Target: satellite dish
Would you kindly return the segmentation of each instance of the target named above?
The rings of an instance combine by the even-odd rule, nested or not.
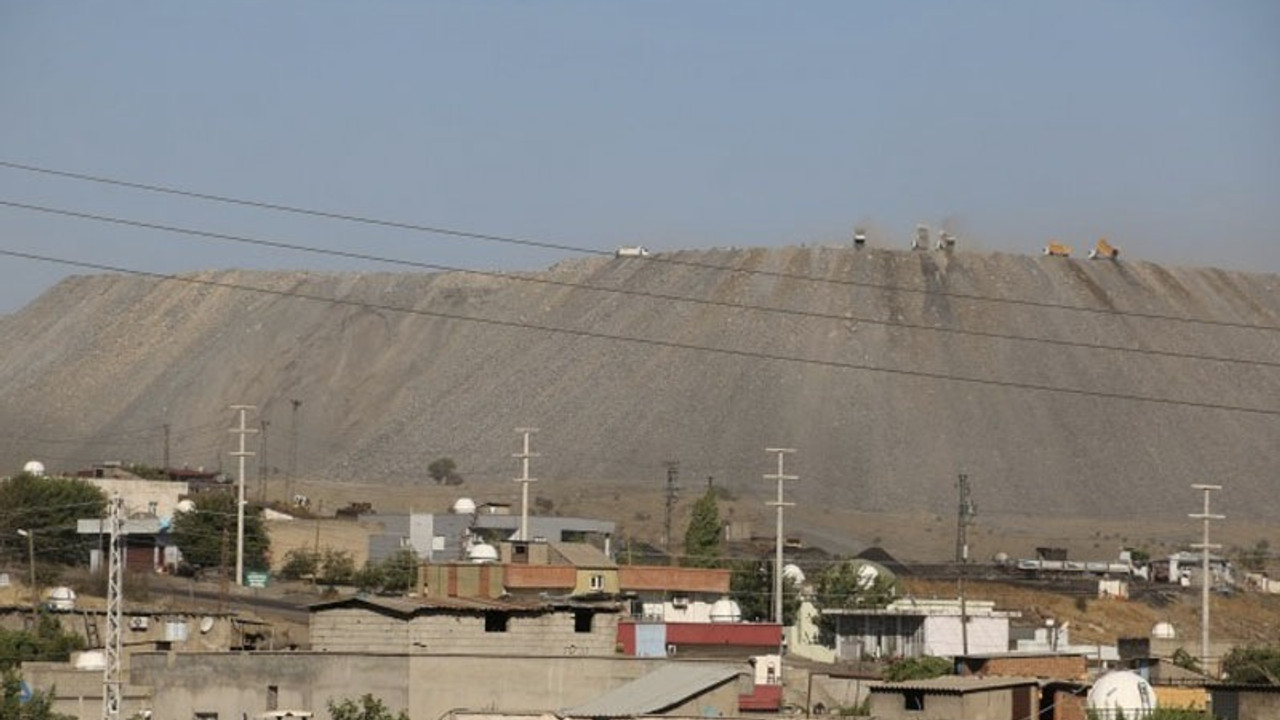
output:
[[[208,633],[214,626],[214,618],[210,616],[204,616],[199,623],[199,629],[201,633]]]

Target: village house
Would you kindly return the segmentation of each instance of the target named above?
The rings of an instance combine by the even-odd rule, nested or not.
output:
[[[1001,653],[1010,650],[1010,619],[1019,616],[1017,612],[996,610],[993,601],[969,600],[962,609],[960,601],[901,598],[882,608],[844,608],[824,609],[821,614],[833,622],[837,659],[842,661],[939,656],[952,657],[968,653]]]

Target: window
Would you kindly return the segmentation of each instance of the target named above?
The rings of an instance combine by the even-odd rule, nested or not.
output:
[[[904,704],[904,710],[911,711],[923,711],[925,708],[925,695],[923,691],[917,690],[907,690],[903,692]]]
[[[196,711],[193,716],[194,720],[218,720],[218,713],[205,711]]]
[[[148,503],[148,510],[149,514],[153,516],[157,515],[158,509],[158,501],[152,501]]]
[[[492,611],[485,613],[485,632],[490,633],[503,633],[508,631],[508,627],[510,614],[506,612]]]
[[[574,615],[574,629],[576,633],[590,633],[592,629],[592,625],[594,614],[591,610],[575,610]]]
[[[604,589],[604,576],[601,574],[592,574],[589,579],[589,587],[593,590],[600,591]]]
[[[273,711],[278,709],[278,700],[279,690],[277,685],[268,685],[267,690],[266,709],[269,711]]]

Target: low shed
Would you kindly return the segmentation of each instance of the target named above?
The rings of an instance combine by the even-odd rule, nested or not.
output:
[[[934,679],[885,684],[870,688],[870,707],[871,715],[882,720],[953,720],[957,718],[968,720],[1021,720],[1037,717],[1039,712],[1039,682],[1034,678],[944,676]]]

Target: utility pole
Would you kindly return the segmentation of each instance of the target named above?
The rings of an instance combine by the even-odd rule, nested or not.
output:
[[[515,432],[523,434],[523,451],[512,456],[521,460],[522,473],[520,478],[516,478],[515,482],[521,483],[522,489],[521,519],[519,540],[527,542],[530,536],[528,528],[529,484],[537,480],[529,476],[530,464],[530,459],[540,454],[530,452],[530,435],[539,431],[537,428],[525,427],[527,428],[517,428]]]
[[[105,623],[106,627],[104,676],[103,681],[103,720],[118,720],[122,698],[121,675],[122,624],[124,548],[125,543],[123,505],[120,495],[115,494],[109,504],[109,551]]]
[[[237,458],[238,466],[237,531],[235,581],[237,585],[243,585],[244,550],[246,490],[245,465],[246,458],[255,454],[246,450],[246,435],[258,433],[257,429],[247,428],[246,423],[246,413],[257,408],[252,405],[234,405],[230,408],[238,412],[239,423],[237,428],[232,428],[230,432],[239,436],[238,449],[229,454]]]
[[[31,608],[31,628],[34,633],[38,621],[39,601],[39,589],[37,583],[37,579],[34,544],[34,528],[30,529],[17,529],[17,535],[27,538],[29,560],[30,576]]]
[[[167,476],[170,466],[170,438],[171,428],[170,424],[167,423],[163,425],[163,435],[164,439],[163,450],[163,457],[162,461],[163,465],[163,469]]]
[[[777,454],[777,473],[763,475],[764,479],[777,481],[777,499],[766,504],[776,507],[776,531],[773,600],[773,620],[781,626],[783,622],[783,588],[782,581],[784,532],[783,513],[785,507],[795,505],[784,501],[784,480],[798,480],[798,476],[784,474],[784,460],[786,455],[795,453],[796,449],[786,448],[765,448],[766,453]]]
[[[302,400],[298,399],[290,399],[292,408],[291,415],[291,426],[289,474],[286,483],[285,501],[291,504],[293,496],[293,487],[297,474],[298,452],[298,416]]]
[[[1203,520],[1203,538],[1201,543],[1192,544],[1191,547],[1200,549],[1202,556],[1201,659],[1202,669],[1207,675],[1210,671],[1210,592],[1211,582],[1209,557],[1211,549],[1218,549],[1222,545],[1209,543],[1211,520],[1225,520],[1225,515],[1210,513],[1210,492],[1222,490],[1222,486],[1207,484],[1192,484],[1192,488],[1203,492],[1203,512],[1189,514],[1190,518]]]
[[[666,484],[664,492],[664,501],[665,509],[664,522],[663,549],[667,556],[668,565],[675,565],[675,559],[671,549],[673,517],[674,509],[679,496],[678,481],[678,461],[670,460],[665,462],[666,470]]]
[[[967,601],[965,585],[969,555],[968,529],[976,512],[976,506],[971,500],[968,476],[962,473],[958,477],[959,498],[956,555],[956,561],[958,565],[958,590],[959,594],[962,643],[962,653],[967,656],[969,652],[968,632]]]
[[[269,468],[267,458],[267,432],[270,422],[264,419],[260,420],[260,458],[258,474],[259,476],[259,502],[265,504],[267,497],[267,488]]]

